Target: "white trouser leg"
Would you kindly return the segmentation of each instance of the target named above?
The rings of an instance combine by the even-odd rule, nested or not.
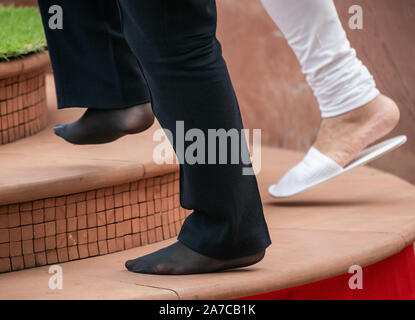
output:
[[[379,94],[374,79],[368,70],[356,56],[356,51],[351,47],[340,21],[334,4],[332,0],[261,0],[268,13],[283,33],[301,64],[302,70],[318,101],[323,119],[340,115],[364,105],[371,101]]]

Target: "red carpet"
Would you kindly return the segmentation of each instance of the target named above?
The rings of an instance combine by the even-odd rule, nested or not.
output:
[[[296,287],[276,291],[242,298],[239,300],[342,300],[415,300],[415,258],[413,245],[410,245],[400,252],[387,259],[363,268],[363,289],[355,289],[353,290],[349,288],[349,280],[354,274],[347,273],[339,276]]]

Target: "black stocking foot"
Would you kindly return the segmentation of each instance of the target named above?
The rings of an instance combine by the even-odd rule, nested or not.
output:
[[[263,259],[265,251],[245,257],[235,259],[219,260],[202,255],[188,248],[179,241],[169,246],[147,255],[136,259],[127,261],[125,265],[128,270],[132,272],[148,274],[173,275],[198,274],[204,273],[217,272],[229,269],[249,266],[257,263]]]
[[[59,136],[68,142],[79,145],[92,144],[102,144],[111,142],[116,140],[127,134],[135,134],[143,131],[149,128],[154,123],[154,116],[151,109],[151,106],[148,102],[147,104],[139,105],[127,108],[110,110],[102,109],[88,109],[80,119],[70,124],[59,124],[54,127],[55,134]]]

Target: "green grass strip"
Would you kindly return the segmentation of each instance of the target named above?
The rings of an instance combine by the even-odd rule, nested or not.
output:
[[[45,50],[47,46],[43,28],[40,14],[38,8],[34,7],[17,7],[0,5],[0,60],[8,60],[20,57],[27,54],[35,52],[40,52]]]

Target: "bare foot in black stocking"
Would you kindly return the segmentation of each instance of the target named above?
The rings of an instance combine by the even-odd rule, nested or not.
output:
[[[149,103],[122,109],[114,109],[110,110],[102,109],[88,109],[80,119],[70,124],[59,124],[54,127],[55,134],[61,137],[65,140],[73,144],[81,145],[90,144],[102,144],[111,142],[116,140],[127,134],[135,134],[143,131],[149,128],[154,123],[154,116],[151,109],[151,105]]]
[[[234,268],[246,267],[257,263],[262,260],[265,254],[265,250],[259,253],[245,257],[235,259],[219,260],[202,255],[188,248],[180,242],[176,243],[152,253],[136,259],[127,261],[125,265],[128,270],[132,272],[148,274],[173,275],[198,274],[216,272]]]

